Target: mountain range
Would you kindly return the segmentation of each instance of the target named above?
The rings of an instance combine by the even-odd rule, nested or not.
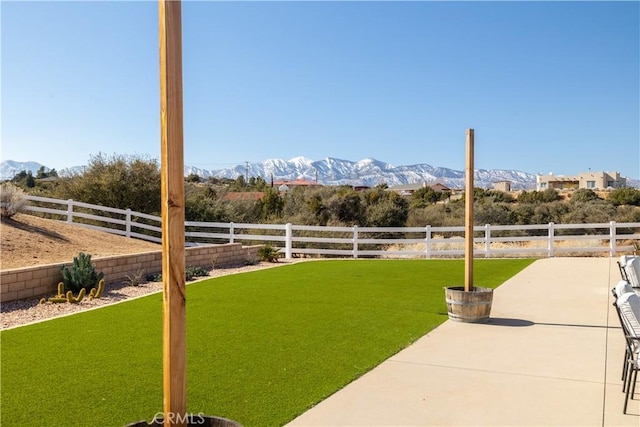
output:
[[[267,181],[303,179],[314,181],[324,185],[374,186],[384,183],[391,186],[424,182],[430,184],[441,183],[450,188],[464,188],[465,182],[464,171],[450,169],[423,164],[396,166],[371,158],[367,158],[356,162],[342,159],[331,158],[315,161],[302,157],[297,157],[289,160],[271,159],[258,163],[248,163],[221,170],[208,170],[188,165],[183,168],[185,176],[192,174],[205,178],[214,177],[235,179],[240,176],[251,177],[261,177]],[[474,186],[484,188],[492,188],[494,183],[500,181],[511,181],[511,190],[536,190],[536,174],[512,170],[494,170],[475,169]],[[0,179],[5,180],[10,179],[17,173],[23,170],[31,171],[34,175],[42,165],[36,162],[19,162],[7,160],[0,163]],[[84,166],[75,167],[58,171],[61,176],[82,172]],[[628,185],[636,188],[640,184],[638,180],[628,179]],[[45,165],[45,172],[50,170]]]

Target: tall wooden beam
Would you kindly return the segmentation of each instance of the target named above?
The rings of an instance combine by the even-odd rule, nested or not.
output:
[[[467,129],[466,134],[466,163],[465,174],[466,178],[465,193],[465,291],[473,291],[473,243],[474,235],[473,231],[474,213],[473,207],[474,203],[474,129]]]
[[[184,186],[183,130],[182,72],[181,9],[181,2],[177,0],[159,0],[159,20],[161,119],[161,183],[162,239],[163,305],[163,405],[165,426],[184,426],[186,421],[186,309],[185,286]]]

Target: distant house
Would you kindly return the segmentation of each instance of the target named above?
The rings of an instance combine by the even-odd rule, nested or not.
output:
[[[511,190],[511,181],[507,180],[502,180],[504,181],[498,181],[493,183],[493,189],[499,191],[506,192],[510,192]]]
[[[387,191],[393,191],[401,195],[410,195],[414,192],[422,188],[426,188],[428,186],[425,181],[421,183],[415,183],[398,185],[389,187]],[[448,187],[441,183],[437,183],[429,186],[435,191],[440,192],[451,192],[452,190]]]
[[[451,192],[452,190],[452,189],[440,183],[437,183],[431,186],[431,187],[434,191],[439,192]]]
[[[294,180],[276,180],[273,182],[273,186],[279,188],[284,185],[289,189],[296,187],[306,187],[323,186],[316,182],[303,179],[296,179]]]
[[[619,188],[623,188],[627,186],[627,182],[626,178],[620,176],[620,172],[583,172],[576,176],[562,176],[564,175],[554,176],[552,172],[547,175],[539,174],[536,179],[536,191],[543,191],[549,188],[559,190],[574,190],[581,189],[602,190]]]

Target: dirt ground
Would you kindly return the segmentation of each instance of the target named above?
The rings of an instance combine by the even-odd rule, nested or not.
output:
[[[157,250],[161,249],[161,245],[154,243],[93,230],[59,221],[41,218],[26,214],[17,214],[9,219],[3,218],[0,222],[0,270],[55,263],[69,263],[81,252],[91,255],[93,259],[108,256]]]

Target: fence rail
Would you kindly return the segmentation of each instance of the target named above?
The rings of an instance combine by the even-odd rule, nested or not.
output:
[[[425,258],[448,257],[459,257],[464,255],[464,226],[452,227],[342,227],[312,226],[285,224],[255,224],[185,221],[185,240],[187,246],[241,242],[247,244],[268,243],[283,250],[287,259],[302,255],[353,257],[418,257]],[[492,225],[474,226],[474,256],[483,257],[527,256],[548,257],[581,254],[604,254],[615,258],[619,253],[634,251],[634,243],[640,242],[640,223],[612,223],[584,224]],[[161,243],[161,217],[132,211],[106,207],[68,200],[62,200],[28,195],[29,204],[24,208],[50,218],[100,231]]]

